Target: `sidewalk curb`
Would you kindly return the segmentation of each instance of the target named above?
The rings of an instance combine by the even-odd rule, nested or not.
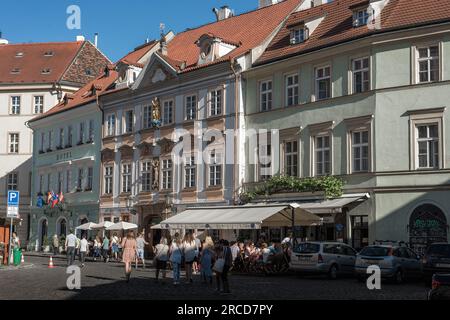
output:
[[[29,269],[35,266],[33,265],[35,264],[23,264],[25,265],[17,266],[12,266],[0,267],[0,271],[11,271],[25,269]]]

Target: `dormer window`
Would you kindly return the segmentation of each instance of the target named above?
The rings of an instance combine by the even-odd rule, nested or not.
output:
[[[50,57],[54,56],[54,52],[52,51],[46,51],[44,54],[45,57]]]
[[[308,29],[305,27],[301,27],[299,28],[295,28],[291,30],[290,39],[290,43],[292,44],[296,44],[301,43],[307,40],[308,36]]]
[[[211,62],[227,54],[237,48],[240,44],[217,37],[212,34],[203,34],[196,43],[200,50],[198,62],[199,65]]]
[[[20,74],[20,69],[18,68],[14,68],[11,70],[11,74]]]
[[[17,58],[22,58],[24,55],[24,53],[22,52],[17,52],[15,56]]]
[[[368,9],[366,8],[362,9],[359,9],[354,11],[353,16],[353,26],[356,27],[357,27],[369,24],[368,23],[369,17]]]
[[[51,73],[51,69],[47,68],[45,69],[43,69],[41,73],[44,75],[47,75]]]

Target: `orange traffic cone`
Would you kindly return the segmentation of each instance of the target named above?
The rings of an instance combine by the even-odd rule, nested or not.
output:
[[[52,256],[50,256],[50,258],[48,268],[54,268]]]
[[[22,252],[21,257],[21,264],[25,263],[24,259],[24,255]]]

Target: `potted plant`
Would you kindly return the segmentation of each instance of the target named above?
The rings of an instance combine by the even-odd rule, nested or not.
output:
[[[47,237],[46,236],[43,240],[43,251],[47,253],[50,252],[50,239]]]

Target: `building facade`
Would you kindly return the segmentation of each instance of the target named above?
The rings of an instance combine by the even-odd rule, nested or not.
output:
[[[100,213],[103,220],[124,220],[137,223],[145,232],[147,241],[158,242],[162,231],[151,228],[169,216],[193,206],[228,205],[234,204],[240,182],[243,178],[243,162],[238,158],[244,145],[242,136],[236,134],[243,123],[243,93],[240,75],[259,57],[289,14],[301,4],[299,0],[288,0],[237,16],[227,7],[215,10],[218,21],[174,35],[170,33],[162,38],[157,51],[153,53],[130,90],[122,90],[105,96],[101,101],[104,117],[104,133],[102,151],[102,192]]]
[[[306,237],[312,236],[324,240],[343,240],[358,248],[378,240],[393,240],[409,242],[418,252],[422,252],[428,243],[439,241],[447,242],[450,217],[450,203],[448,196],[450,189],[450,142],[447,138],[450,124],[450,117],[448,112],[450,68],[447,62],[450,57],[450,4],[438,1],[373,0],[362,2],[358,0],[343,0],[309,8],[292,14],[263,55],[245,75],[246,91],[246,130],[274,129],[279,130],[278,134],[269,137],[264,152],[246,144],[246,188],[252,188],[273,175],[287,175],[301,177],[340,176],[345,182],[344,193],[348,195],[369,194],[358,202],[346,203],[337,214],[326,215],[324,228],[306,231]],[[289,194],[284,196],[297,201],[311,201],[311,195]],[[264,156],[271,161],[262,162],[259,158]]]
[[[89,42],[79,38],[77,42],[52,43],[10,44],[4,40],[0,41],[0,58],[2,62],[0,66],[0,116],[2,120],[2,125],[0,129],[0,161],[2,165],[0,173],[0,225],[9,225],[9,221],[5,219],[6,215],[6,195],[8,190],[19,190],[21,195],[20,208],[20,219],[14,220],[14,227],[23,243],[27,243],[31,219],[29,208],[33,198],[31,190],[31,173],[33,149],[33,136],[31,131],[26,125],[27,121],[46,112],[60,101],[65,94],[72,93],[95,78],[100,72],[101,65],[108,63],[108,59],[96,48]]]

